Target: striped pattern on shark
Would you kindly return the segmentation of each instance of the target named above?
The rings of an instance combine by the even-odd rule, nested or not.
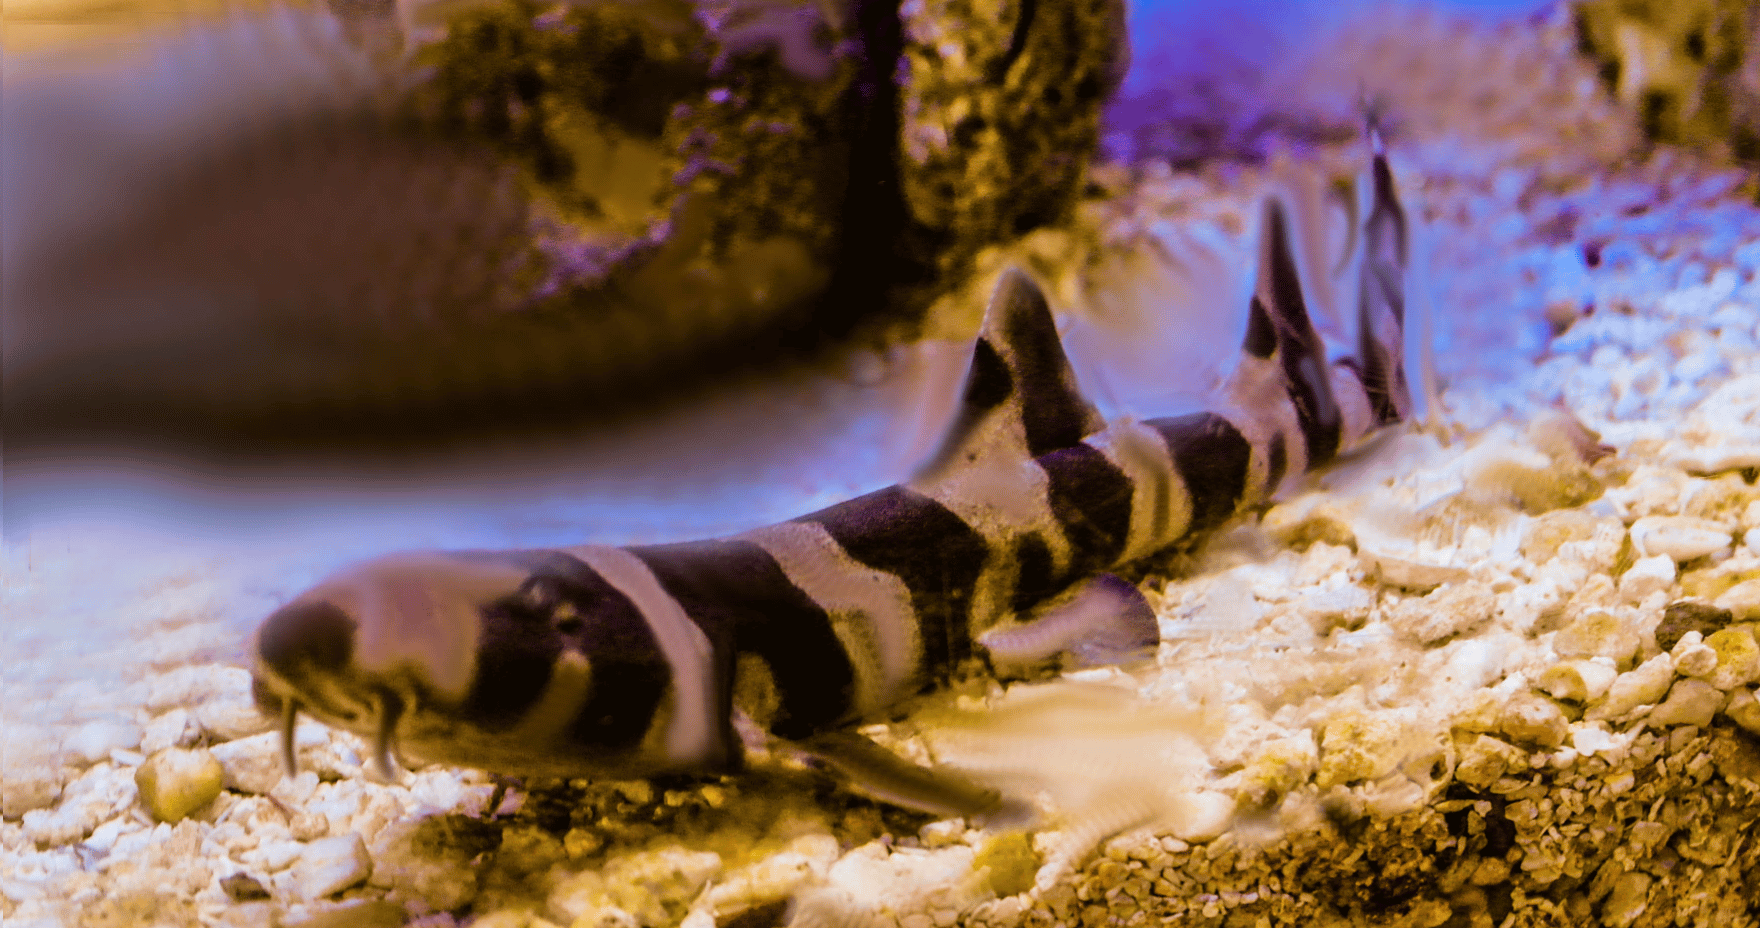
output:
[[[907,763],[850,729],[949,677],[972,658],[1031,663],[1066,651],[1085,664],[1124,660],[1158,644],[1157,622],[1141,592],[1105,571],[1215,526],[1408,415],[1411,404],[1402,370],[1406,221],[1378,138],[1371,132],[1373,197],[1362,231],[1358,356],[1329,363],[1306,309],[1284,208],[1268,201],[1246,337],[1220,411],[1107,423],[1079,392],[1040,288],[1019,270],[1004,272],[991,301],[947,443],[920,477],[782,523],[715,540],[644,546],[412,553],[378,559],[333,576],[269,616],[255,636],[255,690],[260,707],[283,718],[283,751],[291,770],[293,726],[299,712],[370,738],[381,773],[390,774],[392,753],[518,775],[633,777],[735,771],[743,758],[735,713],[826,761],[868,792],[903,805],[949,814],[985,814],[1001,809],[1001,797],[950,774]]]

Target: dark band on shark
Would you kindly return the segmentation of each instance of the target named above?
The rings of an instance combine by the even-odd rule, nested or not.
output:
[[[1048,496],[1052,512],[1075,553],[1068,569],[1070,576],[1084,576],[1117,564],[1129,539],[1134,486],[1127,476],[1101,452],[1086,444],[1079,442],[1037,458],[1048,479]]]
[[[941,504],[909,488],[895,485],[799,518],[822,526],[849,557],[861,564],[900,578],[907,585],[922,633],[924,672],[932,678],[941,675],[971,655],[970,608],[990,548],[981,534]]]
[[[783,738],[799,738],[849,719],[854,707],[853,672],[850,657],[834,633],[828,612],[788,580],[774,558],[756,543],[733,539],[631,548],[690,617],[702,627],[719,650],[754,655],[765,663],[781,704],[771,730]]]
[[[567,726],[570,740],[618,751],[630,751],[643,737],[658,705],[669,687],[673,672],[645,616],[629,598],[578,558],[559,552],[538,552],[531,576],[518,595],[493,602],[480,610],[483,623],[476,673],[468,697],[458,713],[466,720],[489,729],[515,727],[542,698],[559,657],[566,650],[590,660],[591,676],[587,698]],[[591,615],[593,622],[581,622],[578,617]]]
[[[1231,517],[1244,498],[1252,447],[1238,429],[1224,417],[1214,413],[1194,413],[1179,417],[1148,420],[1145,424],[1162,434],[1179,475],[1185,483],[1193,502],[1193,513],[1188,532],[1204,531],[1216,527]]]
[[[1054,564],[1049,546],[1040,533],[1025,533],[1016,540],[1013,558],[1017,573],[1015,590],[1009,606],[1015,613],[1024,614],[1057,592],[1061,588],[1060,578],[1053,574]]]

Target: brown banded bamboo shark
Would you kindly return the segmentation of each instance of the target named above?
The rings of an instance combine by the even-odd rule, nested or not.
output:
[[[920,477],[781,523],[714,540],[642,546],[419,553],[385,557],[337,574],[270,615],[255,635],[254,691],[262,710],[281,717],[283,757],[291,771],[298,712],[369,738],[380,773],[390,775],[393,750],[407,756],[515,775],[623,778],[736,770],[743,757],[736,712],[848,776],[857,788],[901,805],[944,814],[986,815],[1004,807],[1000,796],[951,774],[910,764],[851,730],[950,676],[967,660],[1035,661],[1066,652],[1087,663],[1124,660],[1159,643],[1157,620],[1141,591],[1105,571],[1208,529],[1411,414],[1402,365],[1407,223],[1383,152],[1373,134],[1372,195],[1363,229],[1357,355],[1330,363],[1308,315],[1284,209],[1275,198],[1266,204],[1246,335],[1221,411],[1107,423],[1079,392],[1046,300],[1027,274],[1007,270],[995,289],[944,449]]]

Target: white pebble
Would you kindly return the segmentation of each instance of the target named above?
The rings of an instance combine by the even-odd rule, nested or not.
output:
[[[140,746],[142,738],[142,729],[131,722],[119,720],[96,720],[85,723],[73,731],[63,742],[67,762],[80,767],[87,767],[101,760],[108,759],[112,751],[118,749],[131,750]]]
[[[1666,591],[1671,588],[1676,578],[1676,559],[1668,554],[1658,554],[1637,559],[1620,579],[1618,588],[1622,599],[1629,603],[1641,602],[1644,598],[1658,591]]]
[[[1686,516],[1645,516],[1635,521],[1629,531],[1635,550],[1644,557],[1665,554],[1679,562],[1692,560],[1727,549],[1731,543],[1731,533],[1727,528],[1709,520]]]
[[[1752,689],[1742,688],[1733,693],[1724,711],[1733,722],[1752,733],[1760,735],[1760,702]]]
[[[186,709],[176,708],[162,714],[150,721],[144,730],[139,749],[147,755],[171,747],[183,748],[194,744],[201,735],[201,730],[193,715]]]
[[[1713,603],[1716,607],[1729,610],[1736,621],[1741,622],[1750,621],[1760,617],[1760,579],[1748,579],[1735,584],[1715,599]]]
[[[1537,682],[1537,687],[1557,699],[1579,702],[1589,702],[1599,699],[1606,694],[1619,673],[1610,659],[1602,658],[1587,660],[1573,660],[1561,662],[1543,672]]]
[[[1214,840],[1226,832],[1232,823],[1236,808],[1236,801],[1228,795],[1212,790],[1198,789],[1185,798],[1169,831],[1174,836],[1189,843],[1203,843]]]
[[[1585,714],[1587,720],[1617,719],[1643,706],[1656,704],[1668,693],[1675,671],[1671,655],[1659,654],[1633,670],[1618,676],[1610,687],[1605,699],[1590,708]]]
[[[372,859],[360,835],[349,834],[326,838],[307,843],[299,859],[288,872],[291,876],[289,887],[297,898],[310,901],[330,896],[366,881],[372,873]]]
[[[1573,725],[1571,743],[1573,748],[1579,755],[1587,756],[1602,752],[1611,751],[1621,744],[1605,729],[1596,724]]]
[[[1655,727],[1667,727],[1683,725],[1708,726],[1725,702],[1725,695],[1707,682],[1695,679],[1682,679],[1675,684],[1668,697],[1649,714],[1647,721]]]
[[[1704,644],[1702,634],[1695,630],[1690,630],[1682,636],[1670,653],[1677,673],[1690,677],[1702,677],[1708,675],[1716,668],[1717,656],[1715,651]]]

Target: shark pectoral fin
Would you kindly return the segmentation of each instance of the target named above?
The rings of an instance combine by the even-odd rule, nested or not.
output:
[[[1136,586],[1112,574],[1101,574],[1078,586],[1072,596],[1052,606],[1028,622],[988,632],[978,638],[996,663],[1017,665],[1037,662],[1061,653],[1069,654],[1078,666],[1087,667],[1124,662],[1143,655],[1159,644],[1159,627],[1153,608]]]
[[[795,743],[797,747],[825,762],[846,780],[854,790],[875,799],[935,815],[979,819],[992,826],[1009,827],[1022,824],[1033,815],[1028,804],[1004,797],[999,791],[983,787],[952,771],[924,767],[906,760],[854,731],[838,730],[816,735]]]

